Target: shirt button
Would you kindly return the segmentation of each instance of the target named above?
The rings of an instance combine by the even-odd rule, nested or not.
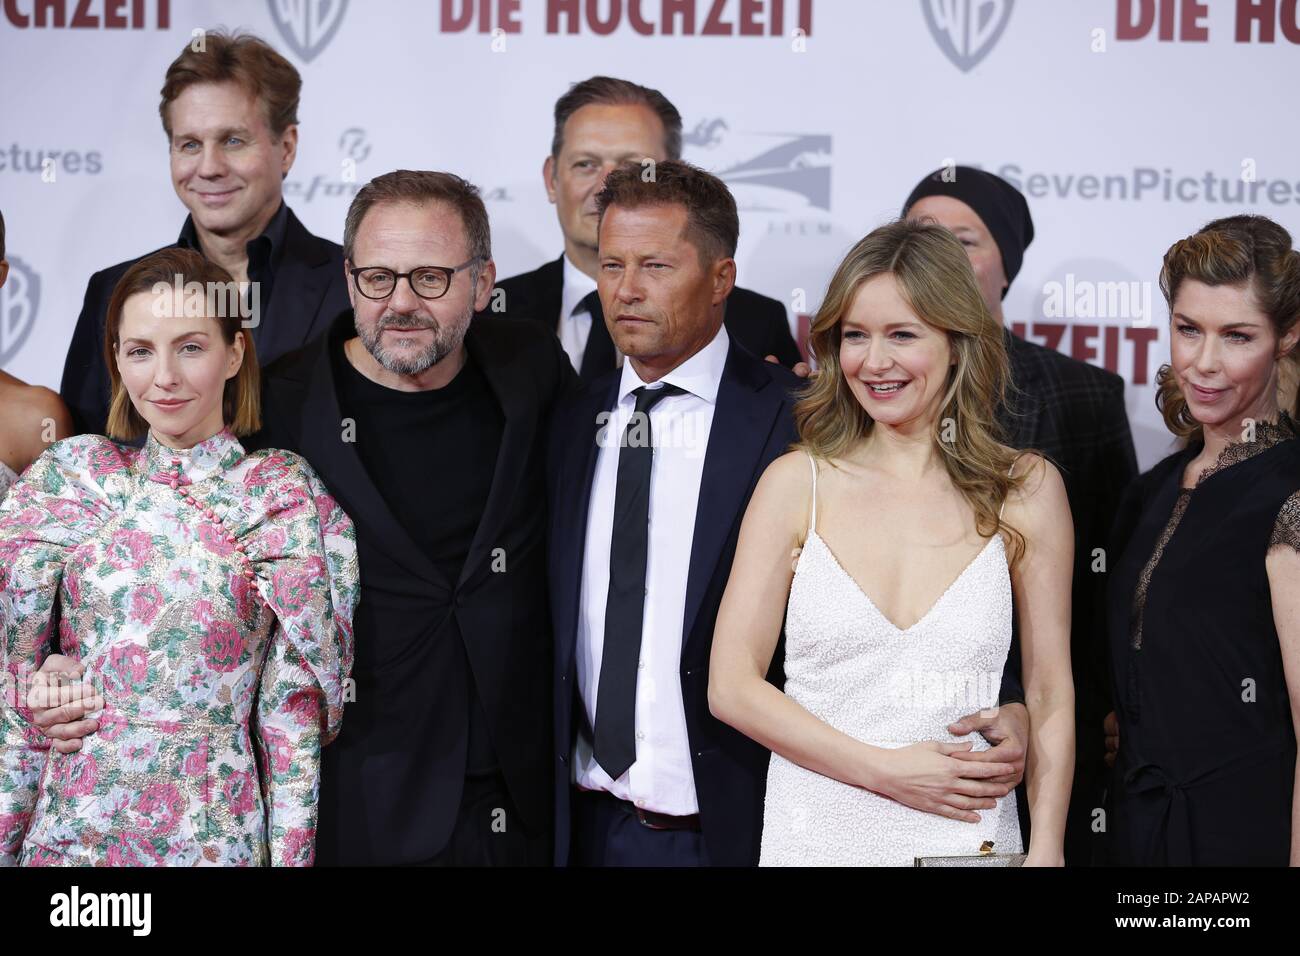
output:
[[[636,739],[640,740],[644,740],[645,736],[644,732],[637,731],[636,735]]]
[[[643,669],[645,665],[643,660],[638,660],[638,669]]]

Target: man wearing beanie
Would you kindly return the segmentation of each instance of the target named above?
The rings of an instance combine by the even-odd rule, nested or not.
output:
[[[1086,865],[1099,858],[1105,834],[1092,831],[1094,809],[1101,807],[1105,781],[1103,721],[1110,708],[1100,605],[1107,577],[1092,570],[1094,548],[1104,548],[1122,491],[1137,472],[1136,457],[1124,404],[1124,380],[1115,374],[1022,339],[1006,329],[1002,303],[1035,233],[1026,198],[1003,178],[973,167],[959,166],[938,170],[922,179],[907,199],[902,212],[906,218],[932,220],[951,230],[967,249],[985,304],[1002,325],[1012,373],[1006,404],[998,415],[1012,447],[1041,451],[1057,465],[1065,482],[1075,528],[1071,653],[1076,691],[1076,763],[1065,841],[1066,865]],[[1020,795],[1022,826],[1028,841],[1027,799]]]

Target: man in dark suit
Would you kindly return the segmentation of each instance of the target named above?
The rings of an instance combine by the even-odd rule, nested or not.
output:
[[[595,198],[608,172],[623,161],[658,162],[681,159],[682,120],[678,110],[658,91],[625,80],[598,76],[572,86],[556,103],[553,145],[543,167],[544,183],[565,237],[562,256],[529,272],[500,281],[492,307],[507,315],[532,320],[555,332],[584,383],[598,378],[621,361],[603,321],[600,299],[596,293],[597,255]],[[732,290],[725,307],[725,324],[730,336],[759,357],[771,355],[788,368],[801,361],[782,302],[738,286]]]
[[[747,503],[761,474],[795,439],[790,391],[799,381],[793,374],[750,353],[728,334],[722,307],[734,281],[738,220],[734,202],[722,181],[686,164],[665,161],[648,184],[635,163],[613,171],[599,196],[599,290],[612,339],[629,360],[559,403],[548,444],[549,560],[555,641],[555,759],[556,860],[559,865],[753,865],[758,861],[768,750],[712,716],[707,697],[712,636]],[[1012,706],[972,726],[1016,749],[1024,745],[1024,707]],[[778,648],[767,680],[782,686],[782,653]]]
[[[1011,388],[999,418],[1013,447],[1041,451],[1057,465],[1065,482],[1075,528],[1075,565],[1073,574],[1071,655],[1076,689],[1076,773],[1067,823],[1065,854],[1067,865],[1088,865],[1103,834],[1092,833],[1094,810],[1102,805],[1101,792],[1104,782],[1102,721],[1109,708],[1108,678],[1104,667],[1105,637],[1099,612],[1106,576],[1094,571],[1095,549],[1108,547],[1107,536],[1125,486],[1137,475],[1136,457],[1124,401],[1124,383],[1120,376],[1022,339],[1007,329],[1004,333],[1011,366]],[[903,215],[917,219],[933,219],[953,232],[967,249],[982,295],[992,315],[1004,323],[1002,302],[1021,265],[1024,251],[1033,238],[1033,224],[1025,197],[1007,181],[979,169],[959,166],[931,173],[918,184],[904,204]]]
[[[167,71],[160,110],[170,149],[171,176],[176,193],[189,212],[175,245],[193,249],[223,266],[237,282],[249,282],[245,315],[259,361],[264,365],[324,333],[331,319],[349,306],[340,246],[310,234],[282,200],[282,181],[294,162],[298,139],[297,116],[301,79],[295,67],[257,37],[211,32],[200,51],[188,45]],[[78,432],[102,433],[107,417],[109,387],[104,355],[105,314],[115,285],[137,258],[101,270],[91,277],[65,361],[60,393],[71,411]]]
[[[349,210],[344,246],[354,311],[340,316],[325,338],[266,369],[264,445],[294,448],[311,462],[357,526],[363,591],[356,617],[356,700],[348,706],[341,736],[323,754],[318,857],[323,864],[549,864],[551,853],[550,641],[544,559],[545,516],[526,491],[544,485],[542,433],[555,399],[575,378],[553,335],[490,315],[470,318],[488,300],[494,276],[486,210],[473,187],[450,174],[400,171],[379,177],[361,190]]]
[[[448,173],[401,171],[378,177],[359,191],[348,212],[343,240],[353,309],[339,315],[325,336],[263,369],[263,429],[243,442],[247,449],[281,447],[304,455],[356,525],[362,591],[355,617],[355,693],[346,707],[342,733],[322,754],[316,862],[323,865],[550,865],[553,851],[552,662],[545,565],[546,514],[529,491],[545,486],[543,434],[557,397],[576,386],[576,377],[552,333],[476,312],[488,301],[494,277],[487,211],[473,185]],[[34,718],[57,750],[74,752],[80,738],[99,729],[79,693],[54,708],[33,689]],[[50,654],[42,670],[80,676],[81,664]]]

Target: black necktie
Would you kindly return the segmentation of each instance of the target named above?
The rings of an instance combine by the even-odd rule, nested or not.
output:
[[[593,291],[581,300],[581,305],[586,306],[591,315],[592,323],[579,371],[580,379],[584,382],[589,382],[616,367],[616,350],[605,323],[603,312],[597,291]]]
[[[601,667],[598,686],[593,756],[613,781],[622,776],[636,759],[635,736],[635,705],[646,587],[649,503],[653,454],[649,413],[654,404],[670,395],[683,393],[683,389],[667,384],[655,389],[643,386],[635,390],[636,406],[624,432],[619,451],[610,558],[610,570]]]

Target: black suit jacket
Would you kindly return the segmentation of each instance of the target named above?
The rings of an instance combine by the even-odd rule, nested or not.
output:
[[[355,616],[355,701],[347,705],[340,737],[324,750],[317,848],[321,864],[397,864],[428,860],[446,846],[462,795],[468,737],[468,680],[472,678],[487,716],[489,734],[519,818],[505,823],[545,835],[552,823],[551,646],[546,586],[544,513],[534,491],[544,487],[544,427],[557,396],[575,382],[571,367],[555,336],[491,316],[473,319],[464,343],[487,379],[504,415],[504,432],[487,501],[459,581],[445,578],[406,532],[398,502],[384,502],[344,434],[330,353],[355,334],[352,313],[338,317],[328,335],[264,370],[265,427],[251,445],[296,450],[312,464],[357,527],[362,596]],[[429,475],[429,495],[438,495],[438,474]],[[410,435],[405,441],[438,441],[437,435]],[[447,449],[446,467],[455,468],[455,449]]]
[[[1108,679],[1104,666],[1104,625],[1099,614],[1106,575],[1092,572],[1093,548],[1107,548],[1109,532],[1124,489],[1137,474],[1136,456],[1124,402],[1124,382],[1120,376],[1004,332],[1011,365],[1011,390],[999,417],[1012,447],[1042,451],[1059,468],[1066,488],[1075,529],[1075,560],[1072,613],[1072,652],[1079,705],[1093,711],[1106,705]]]
[[[284,248],[275,270],[271,299],[260,318],[263,328],[258,330],[258,361],[264,366],[324,333],[329,322],[349,307],[341,246],[310,233],[288,208]],[[65,361],[60,390],[61,397],[70,410],[78,433],[104,433],[110,399],[108,374],[103,355],[107,310],[114,288],[129,268],[143,256],[101,270],[91,277]]]
[[[1013,447],[1041,451],[1058,467],[1064,481],[1076,534],[1072,592],[1071,657],[1076,697],[1076,751],[1075,774],[1066,832],[1066,860],[1069,865],[1087,864],[1095,852],[1094,844],[1103,837],[1091,833],[1092,810],[1100,804],[1104,777],[1102,720],[1111,707],[1104,610],[1107,574],[1094,572],[1094,549],[1105,549],[1108,563],[1119,555],[1109,536],[1125,488],[1137,473],[1136,457],[1124,401],[1124,382],[1120,376],[1025,340],[1006,330],[1004,334],[1011,367],[1011,388],[999,418]],[[1002,694],[1004,702],[1019,670],[1019,635],[1014,638]],[[1027,792],[1022,784],[1018,796],[1023,835],[1028,841],[1029,829]],[[1024,699],[1019,686],[1009,696]]]
[[[793,374],[748,353],[733,340],[725,363],[707,448],[692,545],[684,619],[680,680],[706,851],[715,865],[752,865],[757,863],[769,751],[711,715],[707,698],[710,651],[715,622],[734,556],[740,524],[754,487],[769,463],[787,451],[795,437],[790,392],[799,382]],[[551,535],[548,543],[552,610],[556,639],[554,696],[556,863],[563,866],[569,857],[571,757],[578,729],[586,720],[577,697],[575,651],[588,513],[597,453],[597,414],[614,408],[621,373],[613,370],[560,403],[553,422],[547,466]],[[782,646],[775,653],[769,680],[783,687]]]
[[[784,367],[791,368],[802,359],[791,333],[784,306],[777,300],[737,286],[727,299],[724,320],[729,336],[759,358],[774,355]],[[562,305],[563,271],[563,254],[561,257],[538,268],[497,282],[495,288],[505,292],[503,315],[534,320],[542,324],[554,334]],[[593,381],[603,376],[603,371],[583,376],[585,381]]]

